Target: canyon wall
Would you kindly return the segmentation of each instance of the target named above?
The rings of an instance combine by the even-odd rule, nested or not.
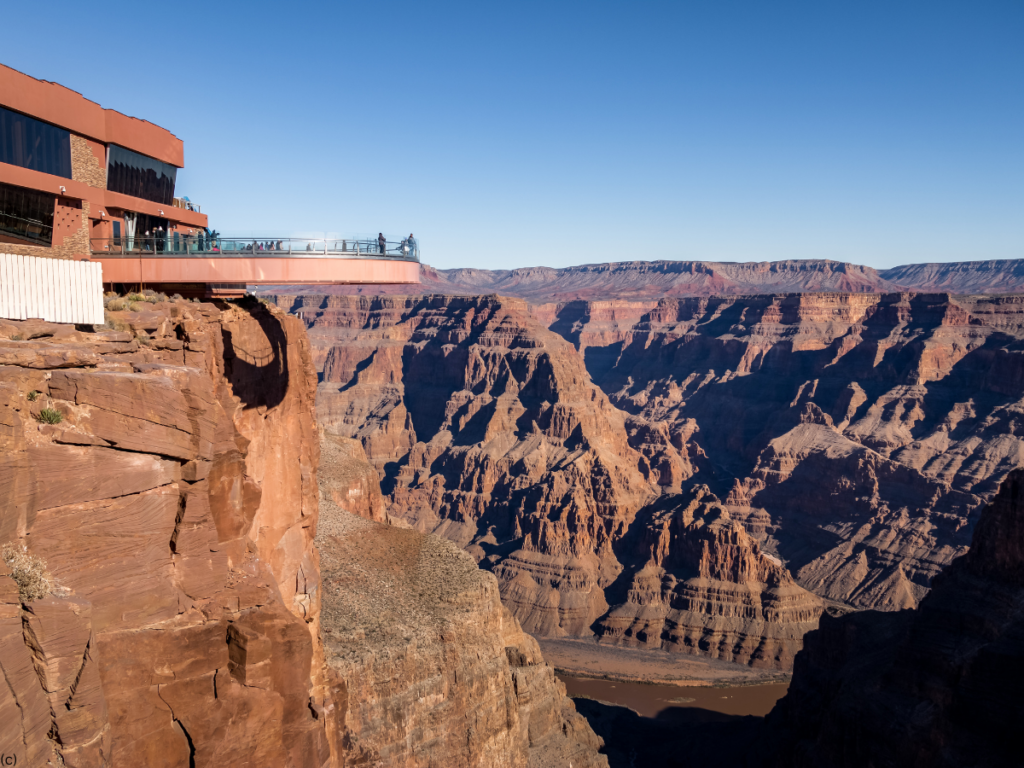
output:
[[[823,617],[820,629],[807,635],[805,649],[797,656],[791,688],[766,719],[758,745],[767,766],[832,766],[897,765],[909,768],[1020,765],[1019,727],[1024,714],[1019,691],[1024,675],[1024,472],[1018,470],[1009,475],[995,499],[980,515],[969,552],[958,558],[934,580],[933,588],[916,610],[891,613],[867,611],[838,618]]]
[[[693,477],[707,483],[764,548],[787,563],[801,585],[840,607],[897,609],[915,606],[938,571],[966,549],[979,505],[990,499],[1008,472],[1024,463],[1024,450],[1019,423],[1024,394],[1023,297],[952,298],[944,294],[804,294],[791,296],[543,306],[536,311],[575,343],[594,379],[625,414],[639,437],[656,424],[689,437],[677,443],[706,458]],[[673,490],[676,476],[658,468],[679,459],[679,447],[643,441],[660,486]]]
[[[317,418],[331,430],[360,442],[381,480],[388,514],[422,531],[438,533],[462,547],[498,578],[503,600],[527,631],[545,636],[598,636],[601,642],[667,648],[785,669],[823,608],[836,613],[865,608],[897,610],[918,605],[936,574],[967,549],[977,512],[1011,470],[1024,464],[1020,414],[1024,405],[1024,297],[952,297],[946,294],[814,293],[810,294],[533,304],[494,296],[277,297],[307,323],[320,376]]]
[[[616,406],[593,380],[585,359],[553,323],[550,330],[525,302],[493,297],[337,298],[303,309],[322,376],[318,397],[318,419],[329,431],[360,441],[380,476],[390,515],[422,531],[440,534],[464,548],[497,577],[503,601],[527,632],[549,636],[600,636],[603,642],[665,648],[785,669],[823,608],[821,601],[793,581],[783,564],[765,551],[709,496],[695,517],[685,484],[708,460],[690,436],[692,425],[642,424]]]
[[[112,313],[121,330],[92,333],[40,322],[0,323],[0,543],[44,560],[58,587],[39,600],[21,594],[7,566],[0,575],[0,665],[6,684],[0,687],[0,751],[24,765],[111,766],[267,765],[326,766],[330,759],[327,737],[311,706],[317,682],[319,596],[315,547],[317,435],[313,415],[315,374],[303,328],[295,319],[257,304],[218,307],[182,301],[137,305],[141,311]]]

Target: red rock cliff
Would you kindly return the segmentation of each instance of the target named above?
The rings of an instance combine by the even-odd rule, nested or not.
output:
[[[7,684],[0,687],[0,753],[18,755],[19,765],[118,766],[324,766],[330,759],[323,724],[316,716],[319,599],[317,554],[314,545],[317,510],[316,469],[318,450],[313,412],[316,377],[303,328],[297,321],[255,302],[245,307],[177,302],[143,306],[146,311],[117,313],[129,332],[80,333],[69,327],[27,323],[3,325],[0,358],[0,539],[44,558],[59,587],[54,595],[22,603],[14,580],[0,574],[0,667]],[[42,424],[38,418],[44,406],[62,413],[60,424]]]

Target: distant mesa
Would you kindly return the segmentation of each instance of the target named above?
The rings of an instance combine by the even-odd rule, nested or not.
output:
[[[562,268],[536,267],[507,270],[464,268],[443,270],[421,265],[420,285],[401,285],[308,287],[291,286],[287,294],[322,293],[333,295],[410,295],[429,294],[464,295],[499,294],[539,303],[620,299],[641,300],[695,296],[838,292],[861,293],[940,292],[962,295],[1024,291],[1024,259],[920,264],[905,265],[883,270],[845,262],[815,259],[741,263],[700,261],[633,261],[584,265]]]

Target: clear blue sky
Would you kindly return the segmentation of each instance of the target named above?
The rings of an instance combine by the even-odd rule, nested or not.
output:
[[[498,268],[657,258],[743,261],[825,257],[883,267],[917,261],[1024,257],[1024,3],[1019,0],[836,1],[566,2],[240,2],[110,3],[93,8],[61,1],[5,4],[0,61],[31,75],[60,82],[111,108],[156,122],[185,140],[186,164],[177,189],[201,204],[216,229],[228,234],[416,233],[428,264]]]

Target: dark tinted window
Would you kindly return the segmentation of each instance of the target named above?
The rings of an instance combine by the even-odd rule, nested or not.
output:
[[[176,167],[116,145],[111,144],[108,148],[107,188],[113,191],[167,205],[172,204],[176,177]]]
[[[0,235],[5,236],[31,244],[51,246],[52,240],[55,200],[54,195],[0,183]]]
[[[68,178],[72,178],[71,165],[70,132],[19,113],[0,107],[0,162],[11,164],[50,174]]]

